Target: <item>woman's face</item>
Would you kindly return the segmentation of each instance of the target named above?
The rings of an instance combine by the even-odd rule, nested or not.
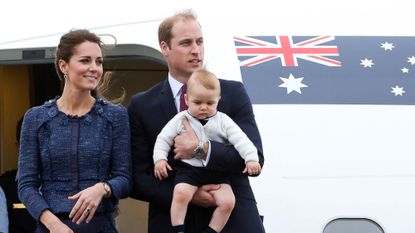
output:
[[[100,79],[103,73],[103,60],[102,53],[101,49],[98,44],[89,41],[85,41],[74,48],[74,52],[68,63],[60,59],[60,65],[62,72],[68,76],[65,81],[65,87],[72,88],[76,90],[83,91],[89,91],[94,90],[97,86]]]

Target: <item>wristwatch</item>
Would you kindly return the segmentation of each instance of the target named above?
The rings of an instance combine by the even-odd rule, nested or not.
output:
[[[194,153],[194,157],[197,159],[202,159],[204,157],[205,153],[204,146],[204,142],[201,140],[200,139],[198,146],[195,148]]]
[[[100,182],[103,184],[105,192],[104,197],[104,198],[108,198],[111,194],[111,187],[105,182]]]

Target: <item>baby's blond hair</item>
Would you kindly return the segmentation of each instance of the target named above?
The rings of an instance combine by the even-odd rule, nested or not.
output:
[[[218,91],[218,95],[220,95],[220,83],[218,79],[213,73],[209,71],[205,68],[201,68],[196,70],[192,73],[192,74],[187,83],[187,92],[190,93],[192,92],[194,86],[197,85],[201,85],[205,88],[209,90],[216,90]]]

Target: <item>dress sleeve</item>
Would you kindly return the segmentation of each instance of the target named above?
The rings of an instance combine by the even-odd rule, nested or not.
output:
[[[113,124],[113,134],[112,138],[113,142],[112,145],[113,145],[111,158],[111,178],[107,181],[111,188],[113,195],[118,199],[127,197],[131,189],[131,176],[132,172],[131,151],[130,133],[129,120],[127,112],[125,108],[119,105],[116,112]]]
[[[41,183],[40,177],[41,169],[40,155],[39,153],[38,132],[39,126],[38,119],[42,119],[38,115],[42,109],[34,108],[28,111],[25,115],[22,125],[19,154],[18,169],[18,190],[19,198],[26,207],[30,214],[38,221],[42,212],[49,207],[39,190]]]

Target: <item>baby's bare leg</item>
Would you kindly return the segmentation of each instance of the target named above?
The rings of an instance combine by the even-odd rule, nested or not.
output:
[[[221,184],[221,186],[219,190],[213,192],[213,195],[215,199],[217,206],[213,214],[212,218],[210,222],[209,227],[218,232],[222,231],[222,230],[227,222],[235,205],[235,197],[231,187],[229,184]]]
[[[175,226],[184,224],[186,214],[188,205],[197,189],[197,187],[189,184],[184,183],[180,183],[175,186],[174,191],[170,214],[171,212],[171,218],[172,226]]]

